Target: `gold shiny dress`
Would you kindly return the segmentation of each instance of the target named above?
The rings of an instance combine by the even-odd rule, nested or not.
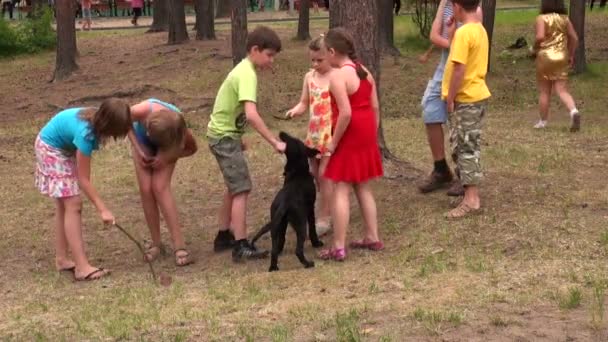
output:
[[[544,14],[540,16],[543,20],[545,24],[545,39],[539,46],[536,59],[537,77],[539,79],[555,81],[556,80],[567,80],[569,68],[568,34],[568,16],[551,12],[550,14]]]

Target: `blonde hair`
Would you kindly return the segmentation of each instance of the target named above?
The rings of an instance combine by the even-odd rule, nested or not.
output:
[[[322,49],[326,48],[324,40],[324,36],[322,33],[321,35],[314,39],[310,41],[309,45],[309,49],[316,52],[321,50]]]
[[[159,150],[164,151],[175,151],[180,150],[183,144],[186,133],[186,123],[183,114],[169,110],[161,110],[150,113],[147,118],[145,124],[149,138],[152,142],[158,146]]]

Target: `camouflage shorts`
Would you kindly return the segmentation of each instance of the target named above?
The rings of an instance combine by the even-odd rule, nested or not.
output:
[[[231,195],[236,195],[240,193],[249,192],[252,188],[252,184],[246,160],[242,148],[241,140],[225,137],[220,140],[209,138],[209,146],[218,163],[228,190]]]
[[[485,113],[486,101],[472,103],[456,103],[454,112],[450,114],[450,143],[452,154],[452,158],[457,165],[460,174],[460,178],[463,185],[478,185],[481,181],[483,175],[480,162],[481,146],[482,120]]]

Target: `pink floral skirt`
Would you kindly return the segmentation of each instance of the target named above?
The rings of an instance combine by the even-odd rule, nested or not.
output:
[[[68,155],[65,151],[51,146],[42,141],[38,135],[35,144],[36,163],[35,180],[36,186],[41,193],[53,198],[64,198],[79,195],[79,190],[77,174],[77,167],[74,155]]]

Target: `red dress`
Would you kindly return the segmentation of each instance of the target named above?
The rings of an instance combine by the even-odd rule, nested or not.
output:
[[[324,176],[329,179],[336,182],[361,183],[383,175],[382,163],[379,146],[377,140],[376,118],[371,101],[373,86],[369,80],[365,79],[360,81],[360,85],[356,92],[348,96],[352,114],[350,122],[329,160]],[[331,98],[332,112],[332,129],[335,129],[339,113],[333,94]],[[354,65],[348,64],[344,66],[356,67]]]

